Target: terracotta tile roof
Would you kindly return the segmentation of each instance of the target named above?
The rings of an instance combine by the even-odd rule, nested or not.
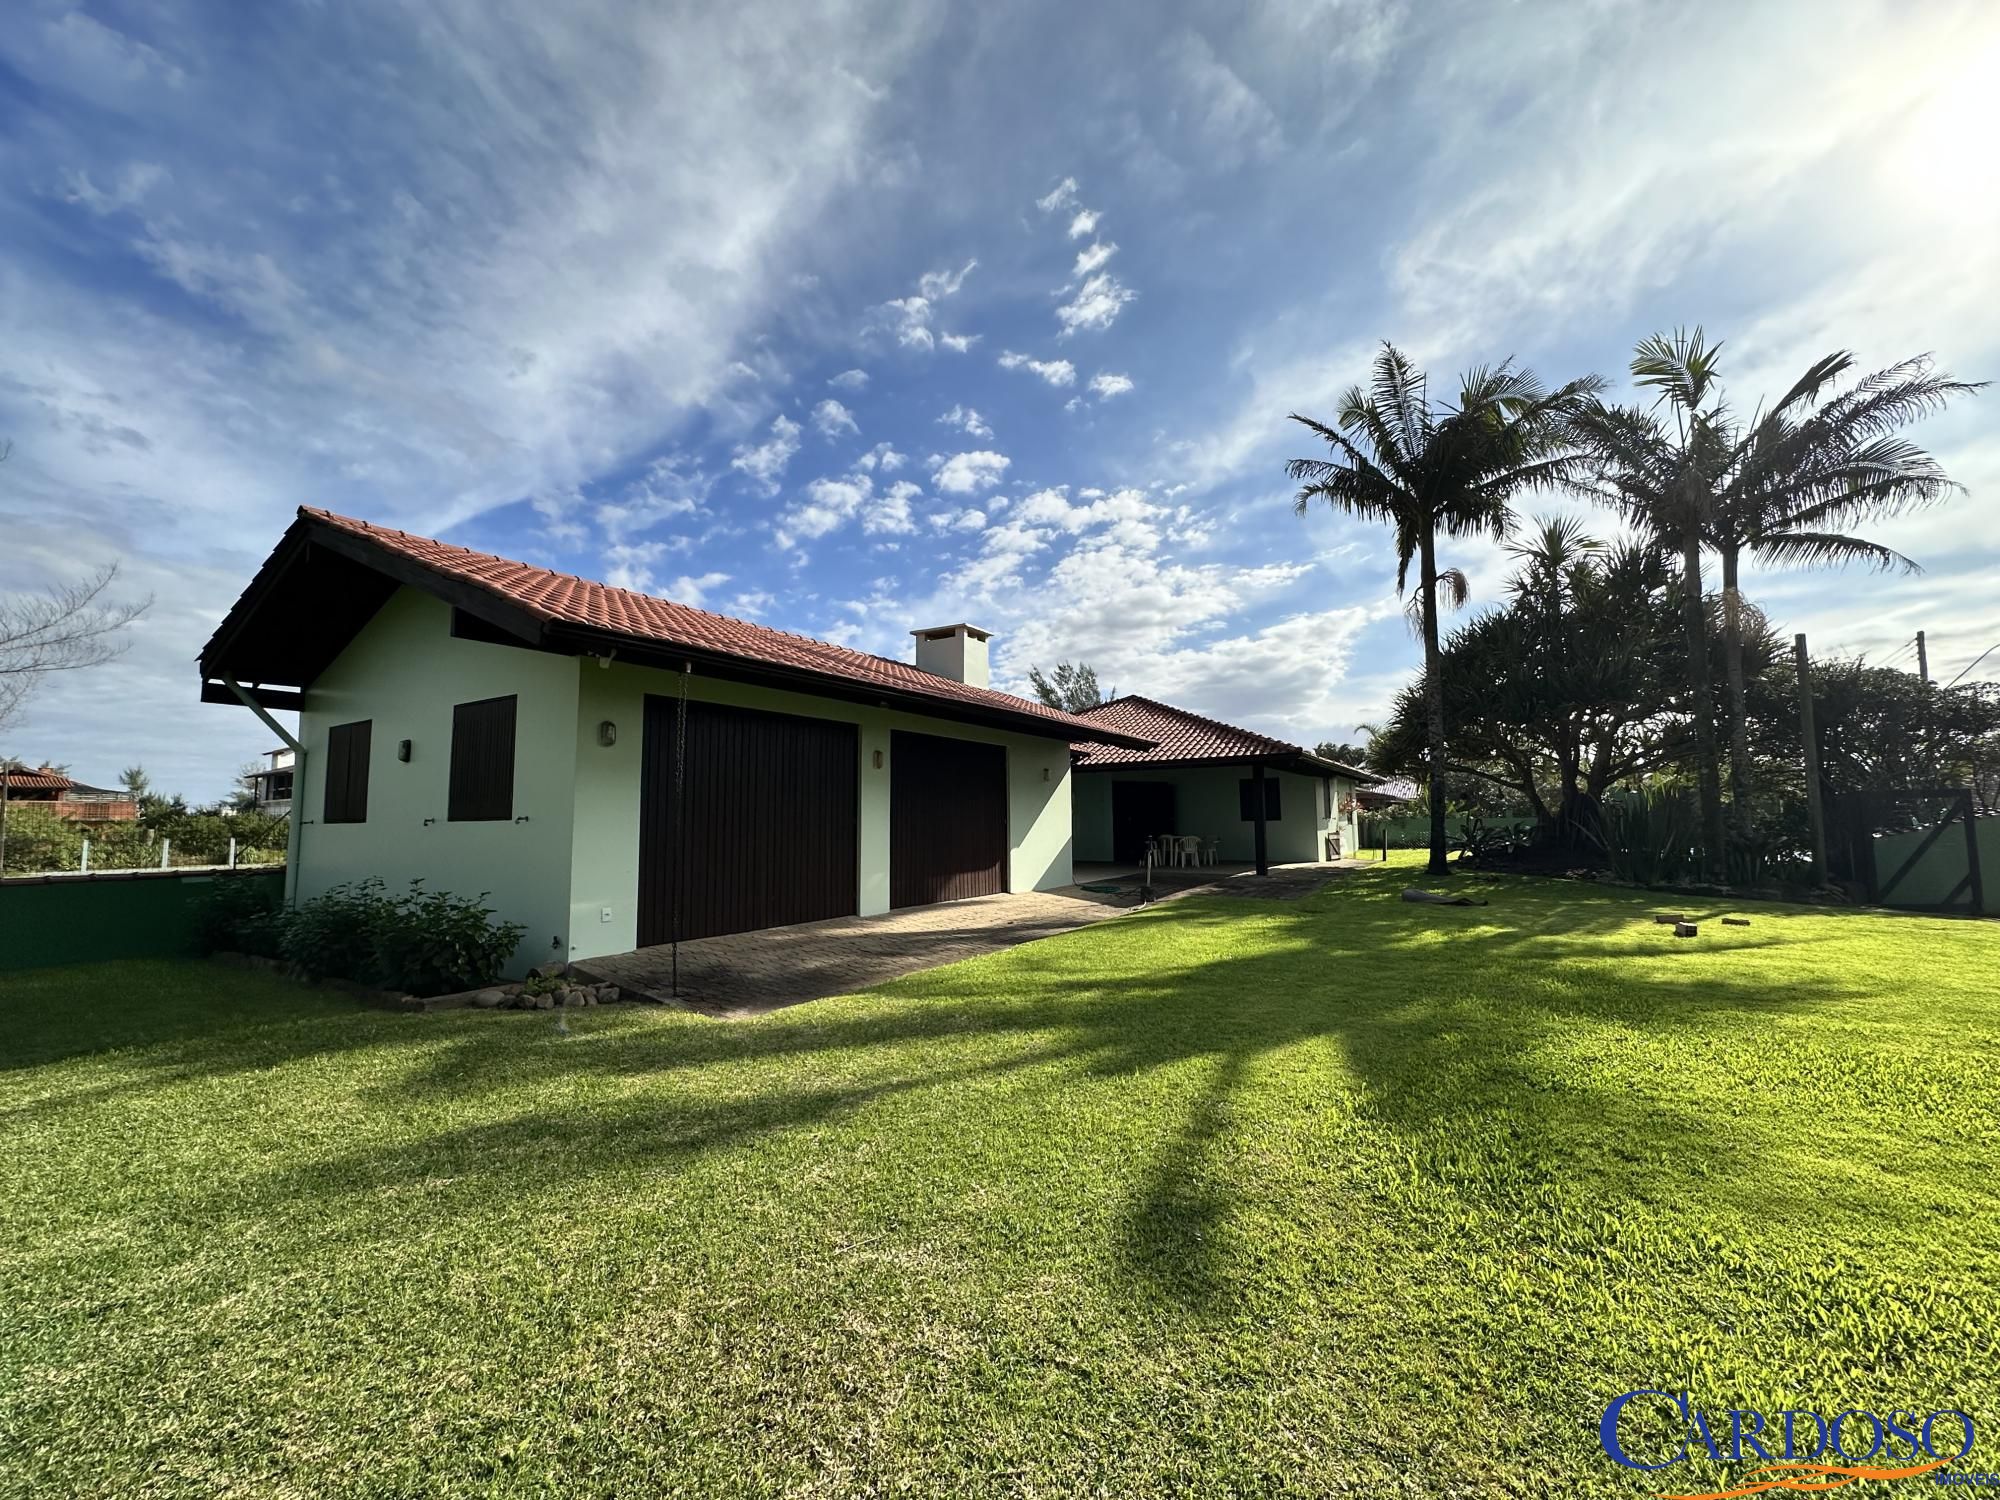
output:
[[[10,789],[66,791],[76,787],[77,783],[63,773],[46,770],[16,770],[0,772]]]
[[[901,662],[679,604],[672,601],[517,562],[310,507],[300,507],[300,518],[330,526],[377,544],[442,575],[471,583],[550,623],[607,631],[651,645],[679,646],[853,683],[859,682],[891,692],[1041,720],[1075,734],[1123,733],[1117,724],[1091,722],[1004,692],[970,686]]]
[[[1082,717],[1155,742],[1150,750],[1093,744],[1072,745],[1085,766],[1160,766],[1180,763],[1298,758],[1312,770],[1339,771],[1373,780],[1368,774],[1310,753],[1299,746],[1136,695],[1128,695],[1083,712]]]

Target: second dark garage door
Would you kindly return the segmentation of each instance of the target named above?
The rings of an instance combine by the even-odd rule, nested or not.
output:
[[[650,695],[646,701],[641,808],[638,941],[642,946],[669,941],[675,934],[676,888],[679,892],[678,937],[690,939],[854,914],[857,908],[858,730],[851,724],[694,702],[687,704],[686,760],[681,804],[686,823],[676,838],[674,783],[676,701]]]
[[[891,905],[900,908],[1005,891],[1008,844],[1006,756],[1003,746],[897,731],[891,739],[891,828],[890,871]]]

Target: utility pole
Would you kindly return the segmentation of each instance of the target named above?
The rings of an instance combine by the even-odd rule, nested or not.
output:
[[[1795,636],[1795,662],[1799,693],[1799,707],[1804,749],[1804,767],[1807,805],[1811,837],[1813,869],[1816,883],[1823,886],[1827,883],[1827,857],[1819,762],[1806,634],[1800,633]]]
[[[1917,630],[1915,639],[1919,677],[1922,684],[1927,688],[1930,683],[1925,630]]]

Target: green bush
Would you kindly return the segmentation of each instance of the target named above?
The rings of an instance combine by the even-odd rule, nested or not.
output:
[[[13,802],[6,811],[5,871],[9,873],[38,873],[61,870],[76,870],[80,864],[83,830],[74,822],[59,817],[46,806],[34,803]]]
[[[489,984],[496,980],[526,931],[522,924],[492,922],[492,910],[483,905],[484,896],[466,899],[446,892],[425,890],[414,880],[408,893],[389,902],[373,935],[375,962],[385,984],[416,995],[444,994]]]
[[[1615,876],[1650,887],[1693,879],[1702,868],[1699,820],[1692,796],[1683,790],[1655,790],[1606,798],[1600,809],[1600,831],[1595,835]]]
[[[224,878],[217,881],[216,889],[197,915],[196,935],[199,949],[203,954],[224,951],[244,953],[266,958],[281,958],[286,914],[282,911],[277,893],[267,879]]]
[[[498,978],[525,930],[519,923],[495,923],[483,899],[424,890],[422,880],[413,880],[407,892],[391,898],[379,878],[336,887],[282,915],[280,949],[284,958],[310,979],[338,978],[427,996],[483,986]]]

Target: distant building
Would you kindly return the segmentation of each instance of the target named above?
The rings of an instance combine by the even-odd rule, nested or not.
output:
[[[0,780],[4,780],[8,802],[42,806],[60,817],[80,823],[97,824],[137,820],[139,813],[138,803],[122,790],[100,788],[79,783],[62,772],[46,765],[32,771],[24,767],[0,770]]]
[[[291,810],[294,780],[294,751],[287,746],[266,752],[267,765],[244,776],[243,782],[259,813],[276,816],[287,816]]]

